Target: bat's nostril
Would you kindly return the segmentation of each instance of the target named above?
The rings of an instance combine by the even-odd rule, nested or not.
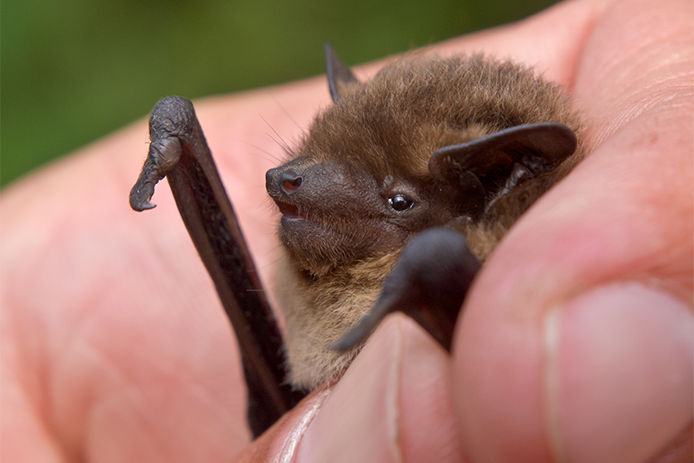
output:
[[[282,184],[282,188],[288,193],[297,189],[300,187],[302,181],[301,177],[291,180],[284,180]]]
[[[286,170],[281,174],[279,179],[282,191],[286,194],[291,194],[300,188],[303,180],[302,177],[292,170]]]

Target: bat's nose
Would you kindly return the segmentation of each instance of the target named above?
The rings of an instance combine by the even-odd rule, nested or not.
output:
[[[295,170],[284,166],[268,170],[266,174],[266,190],[272,195],[273,192],[280,192],[285,195],[290,195],[297,191],[301,187],[303,180],[302,176],[298,174]]]

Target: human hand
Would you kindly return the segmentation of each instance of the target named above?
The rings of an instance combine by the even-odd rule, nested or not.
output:
[[[3,346],[3,453],[13,461],[84,460],[109,461],[226,461],[243,450],[242,459],[296,455],[299,461],[449,461],[467,455],[473,461],[644,461],[671,446],[683,462],[691,451],[692,395],[692,229],[692,91],[691,5],[686,2],[623,1],[618,3],[581,1],[564,3],[524,22],[437,45],[440,54],[479,50],[534,65],[548,77],[570,88],[587,124],[588,158],[523,217],[489,259],[470,293],[450,358],[407,319],[395,316],[385,322],[334,390],[317,392],[259,440],[249,445],[244,420],[244,394],[237,352],[228,325],[165,188],[158,190],[156,212],[138,216],[127,209],[127,194],[147,150],[143,123],[9,189],[1,195],[3,295],[0,327]],[[295,138],[319,106],[329,101],[323,78],[199,103],[198,114],[265,281],[270,281],[274,227],[262,184],[264,170],[279,162],[263,153],[278,153],[263,119],[286,140]],[[372,65],[357,72],[366,75],[377,69]]]

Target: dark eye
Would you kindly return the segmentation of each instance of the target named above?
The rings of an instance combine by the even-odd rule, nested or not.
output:
[[[400,194],[396,194],[388,199],[389,204],[393,210],[400,212],[410,209],[414,205],[414,201],[406,195]]]

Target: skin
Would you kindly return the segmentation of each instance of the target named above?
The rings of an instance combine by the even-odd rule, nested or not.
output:
[[[565,2],[521,23],[464,37],[436,46],[441,54],[481,49],[537,66],[547,77],[568,87],[585,118],[591,150],[585,161],[523,217],[491,256],[470,293],[450,358],[409,320],[393,315],[374,335],[338,385],[315,392],[260,439],[250,444],[244,421],[244,396],[236,348],[212,289],[178,219],[171,197],[161,189],[157,212],[139,216],[127,208],[127,193],[147,150],[144,121],[11,186],[0,199],[2,389],[1,456],[8,461],[265,461],[272,458],[301,461],[361,461],[360,455],[380,461],[541,461],[645,461],[670,449],[675,461],[691,461],[694,275],[692,127],[693,9],[690,1],[581,1]],[[319,105],[329,104],[323,77],[279,87],[201,102],[197,111],[265,281],[269,281],[273,262],[275,212],[263,194],[263,172],[278,162],[279,149],[269,138],[265,121],[285,139],[294,140]],[[356,69],[359,77],[371,75],[377,65]]]

